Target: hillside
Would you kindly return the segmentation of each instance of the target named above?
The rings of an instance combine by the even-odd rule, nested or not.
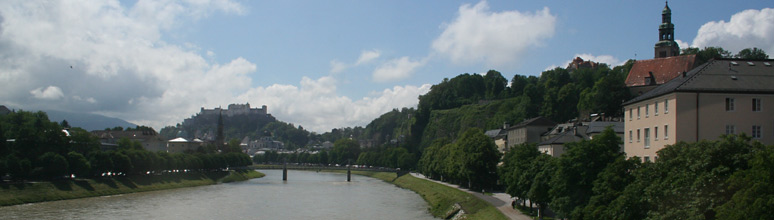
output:
[[[84,129],[88,131],[97,130],[101,130],[107,128],[122,127],[127,128],[132,127],[136,127],[137,125],[118,118],[109,117],[101,115],[88,113],[84,113],[68,112],[52,110],[45,110],[49,117],[51,121],[60,122],[67,120],[70,126],[75,127],[79,127]]]

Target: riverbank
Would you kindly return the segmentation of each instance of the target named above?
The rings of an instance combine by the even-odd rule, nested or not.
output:
[[[396,173],[391,172],[357,171],[352,170],[353,174],[361,175],[376,178],[395,185],[399,187],[411,190],[419,194],[429,205],[429,211],[433,216],[444,219],[452,217],[461,210],[464,211],[464,219],[508,219],[504,215],[493,206],[485,201],[470,194],[451,187],[440,184],[415,177],[411,175],[405,175],[398,177]],[[339,170],[329,170],[332,172],[347,172]]]
[[[160,190],[208,185],[220,183],[239,181],[263,177],[265,174],[252,170],[239,171],[196,173],[179,173],[156,176],[141,176],[119,177],[86,179],[63,180],[40,182],[10,183],[0,183],[0,206],[6,206],[30,203],[112,195]]]

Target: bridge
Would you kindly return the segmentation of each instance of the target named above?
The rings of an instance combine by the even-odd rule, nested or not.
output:
[[[347,181],[351,181],[351,170],[359,171],[382,172],[395,172],[398,177],[405,175],[409,173],[409,171],[403,171],[399,169],[388,168],[378,167],[364,167],[347,165],[341,166],[333,166],[311,165],[287,164],[266,164],[262,165],[253,165],[252,168],[263,169],[272,169],[283,170],[283,180],[287,181],[287,169],[298,170],[308,170],[312,171],[333,170],[347,170]]]

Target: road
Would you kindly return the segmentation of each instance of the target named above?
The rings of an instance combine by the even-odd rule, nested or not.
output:
[[[512,200],[509,194],[503,193],[493,193],[492,196],[483,194],[479,192],[475,192],[464,188],[462,188],[457,185],[447,183],[430,179],[421,174],[412,172],[411,175],[415,177],[424,179],[452,187],[471,194],[491,204],[495,207],[507,217],[514,220],[532,220],[529,216],[523,214],[519,211],[511,207],[510,204]]]

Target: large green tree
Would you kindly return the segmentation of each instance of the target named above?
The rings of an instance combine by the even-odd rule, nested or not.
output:
[[[497,149],[492,139],[484,135],[483,131],[477,128],[471,128],[466,131],[455,144],[457,145],[463,160],[461,164],[460,176],[468,181],[468,187],[472,189],[490,189],[496,184],[497,176],[497,167],[501,154]]]
[[[566,151],[559,159],[557,166],[557,171],[551,182],[552,186],[550,192],[552,199],[550,204],[553,210],[562,216],[577,219],[584,219],[583,210],[593,193],[593,184],[599,174],[611,163],[623,156],[620,149],[622,141],[611,128],[607,128],[600,134],[596,136],[591,140],[565,144]]]
[[[735,58],[748,59],[768,59],[769,57],[766,53],[766,52],[761,49],[755,47],[753,48],[747,48],[740,51],[734,56]]]

